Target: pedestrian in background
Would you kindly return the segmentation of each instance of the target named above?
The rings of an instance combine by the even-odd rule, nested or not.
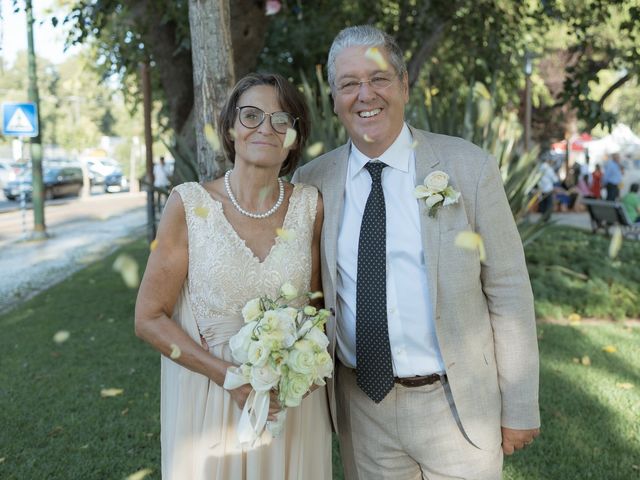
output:
[[[608,161],[606,162],[604,170],[603,179],[607,193],[606,201],[615,201],[618,199],[620,191],[620,185],[622,181],[623,169],[620,163],[620,157],[618,153],[613,153]]]

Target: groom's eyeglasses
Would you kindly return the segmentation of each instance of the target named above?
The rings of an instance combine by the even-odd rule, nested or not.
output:
[[[368,83],[373,90],[380,91],[389,87],[393,82],[397,74],[392,75],[384,74],[378,74],[367,80],[362,81],[352,80],[345,80],[337,86],[337,90],[340,94],[347,95],[351,95],[359,91],[362,85]]]
[[[264,121],[267,115],[269,117],[271,126],[275,132],[285,134],[289,128],[293,129],[298,119],[287,112],[279,112],[267,113],[257,107],[251,106],[244,106],[235,108],[239,111],[239,120],[242,125],[247,128],[252,129],[258,128]]]

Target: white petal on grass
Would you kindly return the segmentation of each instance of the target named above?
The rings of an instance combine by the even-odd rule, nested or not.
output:
[[[297,133],[296,130],[289,128],[288,127],[286,133],[285,138],[283,144],[283,149],[287,149],[294,145],[295,142],[297,137]]]
[[[220,150],[220,141],[215,131],[215,130],[211,124],[207,123],[204,127],[204,134],[206,139],[214,150]]]
[[[365,52],[365,58],[369,59],[374,61],[380,69],[384,71],[388,70],[388,64],[384,57],[380,51],[377,47],[369,47]]]
[[[277,236],[281,238],[286,241],[294,240],[296,238],[296,234],[295,230],[286,229],[282,228],[277,228],[276,231]]]
[[[126,286],[130,288],[137,288],[140,282],[138,270],[139,271],[138,263],[134,258],[127,254],[120,254],[114,262],[113,267],[115,271],[120,273]]]
[[[120,388],[107,388],[101,390],[100,394],[102,398],[105,398],[118,396],[123,394],[124,390]]]
[[[69,332],[65,330],[61,330],[56,333],[55,333],[53,337],[53,341],[59,345],[60,345],[68,340],[70,336]]]
[[[153,472],[153,470],[149,468],[145,468],[127,476],[125,480],[142,480]]]
[[[609,247],[609,257],[613,259],[617,256],[622,245],[622,232],[619,226],[613,226],[612,236]]]
[[[178,345],[174,344],[171,344],[170,347],[171,347],[170,358],[174,360],[179,358],[181,355],[181,350]]]
[[[319,155],[324,150],[324,146],[323,142],[315,142],[307,148],[307,154],[311,157],[315,157]]]
[[[486,260],[486,254],[482,238],[479,234],[471,231],[463,231],[457,235],[454,243],[457,247],[470,250],[478,250],[480,261],[483,262]]]

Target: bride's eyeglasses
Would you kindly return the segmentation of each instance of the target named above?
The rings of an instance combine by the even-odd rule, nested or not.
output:
[[[244,106],[235,108],[239,111],[239,120],[242,125],[247,128],[252,129],[258,128],[264,121],[267,115],[269,117],[271,126],[275,132],[285,134],[289,128],[293,129],[298,119],[287,112],[279,112],[267,113],[257,107],[251,106]]]

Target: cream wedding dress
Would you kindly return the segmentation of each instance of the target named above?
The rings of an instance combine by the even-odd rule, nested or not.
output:
[[[205,377],[162,357],[161,390],[161,422],[162,472],[164,480],[331,480],[331,430],[325,388],[320,388],[309,395],[299,407],[288,409],[285,430],[275,439],[266,431],[253,448],[243,449],[239,447],[235,432],[241,411],[227,391]],[[189,271],[174,313],[174,320],[198,343],[200,333],[206,339],[212,355],[233,362],[227,340],[242,327],[241,309],[248,300],[266,294],[275,299],[282,283],[290,282],[301,292],[309,291],[311,270],[311,242],[316,211],[317,193],[315,187],[294,185],[283,227],[296,233],[293,239],[278,238],[267,257],[261,263],[238,235],[224,215],[221,203],[213,199],[199,183],[187,183],[176,187],[184,205],[188,230]]]

